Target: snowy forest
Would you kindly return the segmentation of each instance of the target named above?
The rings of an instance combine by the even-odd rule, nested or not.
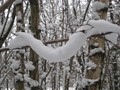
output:
[[[0,0],[0,90],[120,90],[120,0]]]

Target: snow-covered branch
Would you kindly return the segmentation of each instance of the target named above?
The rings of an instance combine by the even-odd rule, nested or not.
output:
[[[69,39],[67,43],[61,47],[55,48],[45,46],[40,40],[36,39],[31,35],[27,33],[19,32],[16,34],[18,35],[15,39],[11,41],[10,45],[7,47],[10,49],[12,49],[25,46],[30,46],[38,55],[47,60],[50,62],[59,62],[64,61],[68,59],[77,53],[78,50],[85,44],[87,37],[89,37],[96,34],[101,34],[110,32],[119,33],[120,33],[120,27],[116,25],[110,23],[104,20],[90,20],[90,21],[86,23],[88,24],[81,27],[77,30],[79,32],[72,34],[69,38]],[[112,42],[116,43],[117,41],[117,37],[115,36],[110,38],[111,34],[110,33],[108,40],[111,39]],[[86,32],[86,34],[85,34],[81,31],[85,30]],[[108,37],[107,35],[106,39]]]
[[[31,35],[27,33],[24,33],[21,32],[17,33],[18,35],[11,43],[8,47],[11,49],[20,47],[24,46],[28,46],[29,45],[38,55],[47,60],[50,62],[58,62],[66,60],[77,53],[77,52],[85,43],[86,39],[86,35],[83,33],[82,32],[76,33],[70,36],[69,40],[66,44],[66,45],[63,46],[55,49],[50,47],[45,46],[41,41],[36,39]]]

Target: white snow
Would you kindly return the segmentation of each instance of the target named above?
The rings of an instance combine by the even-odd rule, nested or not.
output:
[[[84,26],[77,29],[77,31],[86,30],[87,31],[86,35],[87,33],[87,37],[92,36],[90,35],[101,34],[108,33],[109,32],[120,33],[120,26],[119,26],[115,24],[113,24],[107,21],[103,20],[88,20],[90,21],[86,22],[86,26],[85,24]],[[87,30],[86,28],[87,26]]]
[[[92,18],[96,20],[100,19],[100,16],[98,12],[100,10],[108,7],[109,6],[105,3],[100,2],[102,1],[94,1],[92,7],[93,15],[92,13]]]
[[[20,63],[21,62],[14,59],[9,60],[12,62],[11,66],[10,67],[14,70],[19,68]]]
[[[69,87],[69,90],[75,90],[75,88],[73,87]],[[51,88],[47,88],[47,90],[54,90]],[[60,90],[63,90],[63,87],[60,87]]]
[[[94,43],[94,46],[97,47],[99,46],[99,43]]]
[[[39,77],[44,78],[45,78],[47,74],[47,72],[43,72],[43,74]]]
[[[15,0],[14,3],[14,5],[18,4],[22,2],[22,0]]]
[[[22,46],[26,46],[28,44],[20,37],[16,37],[15,39],[11,40],[10,45],[8,46],[10,49],[17,48],[21,48]]]
[[[83,78],[82,79],[77,81],[76,83],[78,84],[80,88],[83,88],[92,84],[95,84],[93,83],[99,80],[100,79],[95,79],[95,80]]]
[[[88,69],[92,69],[90,68],[95,69],[96,68],[96,64],[94,62],[90,61],[88,62],[86,62],[86,67],[88,67]]]
[[[16,76],[15,74],[15,79],[18,80],[23,81],[23,75],[19,73],[18,72]]]
[[[92,55],[100,52],[104,53],[104,50],[101,48],[95,48],[91,50],[90,51],[89,55],[92,56]]]
[[[83,33],[79,32],[74,34],[69,37],[69,41],[66,43],[67,44],[61,47],[59,47],[55,49],[54,48],[45,46],[41,41],[36,39],[31,35],[27,33],[19,32],[17,37],[13,40],[12,41],[10,44],[10,46],[8,46],[10,49],[17,48],[21,46],[24,46],[29,45],[38,55],[47,60],[50,62],[59,62],[67,60],[67,59],[76,54],[79,49],[85,44],[86,39],[86,35]]]
[[[17,20],[22,20],[22,14],[19,10],[19,12],[17,12]]]
[[[96,20],[100,19],[100,17],[97,12],[93,12],[92,17],[95,21]]]
[[[94,3],[93,1],[93,11],[95,12],[104,8],[108,7],[107,4],[103,3],[99,1],[95,1]]]
[[[30,62],[25,63],[25,66],[27,70],[34,70],[35,68],[32,62],[28,61]]]
[[[120,35],[120,27],[116,25],[111,23],[104,20],[89,20],[89,21],[85,23],[87,24],[77,29],[77,32],[73,34],[69,37],[69,41],[66,44],[61,47],[59,47],[55,49],[54,48],[45,46],[40,40],[36,39],[31,35],[27,33],[19,32],[16,34],[18,35],[15,39],[11,41],[9,46],[7,47],[11,49],[20,47],[28,45],[29,46],[41,57],[49,61],[50,62],[60,62],[64,61],[68,59],[77,53],[78,50],[85,44],[87,37],[89,37],[96,34],[105,34],[110,32],[119,33]],[[79,31],[84,30],[85,30],[86,34],[85,34]],[[115,37],[110,37],[115,39],[111,39],[114,40],[118,38]],[[118,43],[114,41],[113,41],[111,42]],[[106,38],[109,40],[111,38]],[[109,34],[110,36],[112,35],[110,34]],[[108,37],[108,35],[106,36]]]
[[[28,76],[30,75],[28,74],[24,74],[24,80],[28,83],[29,83],[31,87],[36,86],[40,85],[39,84],[39,82],[35,80],[34,80]]]
[[[107,39],[114,43],[115,44],[117,44],[117,35],[118,37],[117,33],[119,33],[120,35],[120,26],[119,26],[115,24],[113,24],[107,21],[103,20],[88,20],[90,21],[86,22],[87,23],[83,26],[77,29],[77,31],[87,30],[86,31],[87,37],[89,37],[96,34],[105,34],[109,32],[114,32],[110,34],[108,34],[106,35],[106,39]]]
[[[21,28],[22,29],[24,29],[23,25],[21,23],[17,23],[17,26]]]
[[[112,33],[110,34],[109,34],[105,36],[107,40],[111,41],[113,44],[117,44],[118,40],[117,42],[118,34],[116,33]]]
[[[32,80],[29,76],[29,74],[24,74],[24,80],[27,82],[31,82]]]
[[[32,86],[30,87],[34,87],[39,86],[39,82],[35,80],[33,80],[30,82],[28,83]]]

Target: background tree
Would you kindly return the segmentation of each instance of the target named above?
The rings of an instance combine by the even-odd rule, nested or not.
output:
[[[1,0],[0,3],[1,4],[0,9],[0,15],[1,13],[0,20],[1,20],[0,27],[0,89],[3,90],[8,89],[15,90],[13,89],[20,90],[47,90],[49,87],[53,90],[60,90],[61,86],[65,90],[70,90],[71,87],[74,87],[75,90],[103,90],[107,89],[110,90],[115,90],[119,89],[119,77],[120,73],[119,69],[120,59],[119,51],[120,47],[119,46],[119,42],[120,42],[118,37],[119,35],[115,32],[116,42],[118,39],[118,43],[114,43],[104,37],[110,34],[114,35],[110,33],[103,35],[94,35],[89,38],[87,43],[78,51],[76,55],[63,62],[55,62],[51,63],[45,60],[38,55],[28,46],[17,48],[11,50],[5,46],[8,46],[12,39],[16,38],[18,36],[17,32],[25,32],[31,34],[36,38],[41,40],[46,46],[56,48],[65,45],[68,40],[68,36],[71,34],[80,32],[77,30],[79,27],[83,27],[89,24],[90,19],[105,19],[112,23],[119,25],[119,0],[110,0],[108,5],[104,5],[107,7],[94,11],[94,3],[98,1],[87,0],[16,0],[14,3],[14,0]],[[100,47],[104,49],[104,53],[97,53],[93,55],[90,55],[91,50]],[[100,0],[103,4],[109,2],[106,0]],[[90,31],[89,29],[86,31],[82,30],[86,33]],[[20,4],[19,1],[23,1]],[[97,61],[96,58],[100,58]],[[98,37],[97,40],[94,38]],[[104,61],[103,59],[104,56]]]

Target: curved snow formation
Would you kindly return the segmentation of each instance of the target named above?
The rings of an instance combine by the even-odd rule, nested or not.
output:
[[[112,43],[117,44],[118,33],[119,35],[120,33],[120,26],[119,26],[115,24],[113,24],[107,21],[103,20],[90,20],[87,22],[85,22],[85,24],[76,30],[78,31],[78,32],[82,30],[85,30],[86,32],[87,37],[89,37],[93,35],[100,34],[105,34],[107,35],[105,35],[106,39],[107,39],[112,42]],[[107,34],[105,33],[109,33],[110,31],[110,34]]]
[[[108,22],[104,20],[92,20],[88,21],[85,25],[80,27],[79,29],[78,27],[77,33],[72,34],[69,38],[69,41],[64,45],[55,49],[55,48],[45,46],[40,40],[36,39],[31,35],[27,33],[19,32],[17,37],[11,41],[9,46],[7,47],[11,49],[20,47],[28,45],[29,46],[41,57],[49,61],[50,62],[60,62],[64,61],[68,59],[77,53],[78,50],[85,44],[87,37],[91,37],[89,36],[97,34],[102,34],[110,32],[111,32],[115,33],[113,34],[106,35],[106,38],[110,40],[114,43],[117,43],[117,36],[118,38],[117,33],[119,33],[120,35],[120,27],[114,24]],[[85,30],[86,32],[86,34],[85,34],[80,31]]]
[[[28,45],[41,57],[49,61],[50,62],[60,62],[64,61],[68,59],[77,53],[77,52],[85,43],[87,37],[86,36],[84,33],[80,32],[72,34],[69,38],[69,40],[66,44],[61,47],[59,47],[55,49],[54,48],[45,46],[40,40],[36,39],[31,35],[27,33],[20,32],[16,33],[19,35],[13,40],[12,41],[8,47],[11,49],[20,47]]]

